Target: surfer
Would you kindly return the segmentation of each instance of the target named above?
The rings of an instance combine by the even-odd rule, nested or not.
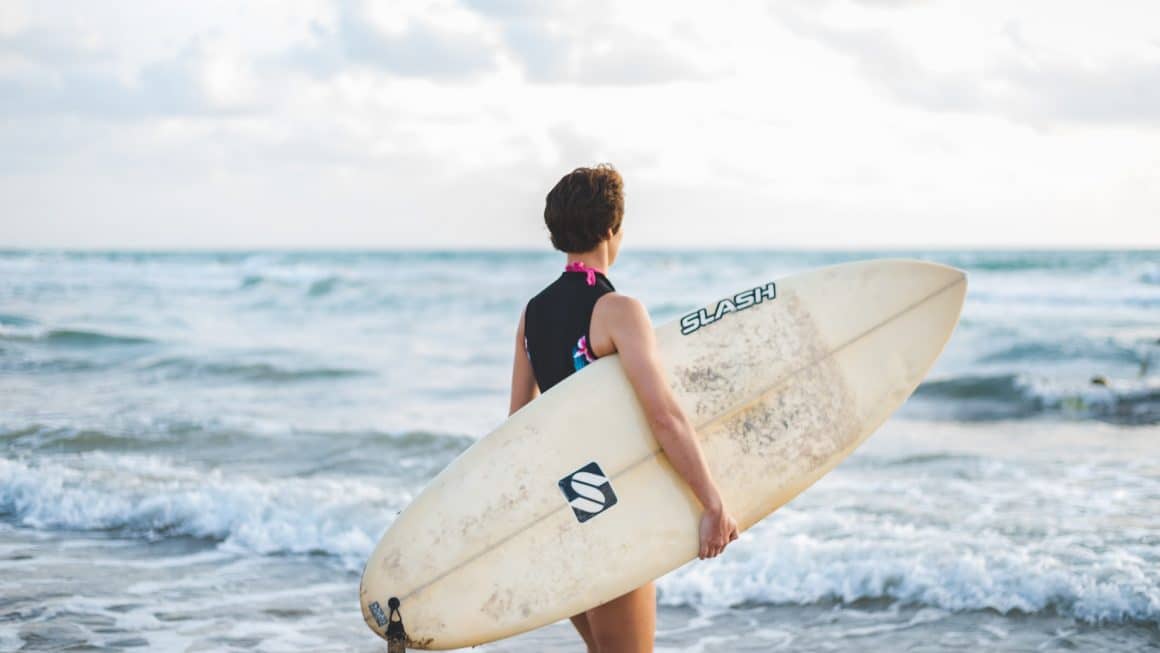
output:
[[[600,357],[619,352],[620,361],[649,422],[650,428],[674,469],[684,478],[701,504],[699,558],[717,557],[738,535],[737,524],[727,510],[702,454],[692,423],[683,412],[664,379],[650,318],[641,301],[617,292],[605,273],[616,259],[623,236],[623,180],[611,165],[602,164],[592,168],[579,168],[564,176],[547,195],[544,216],[553,246],[568,256],[561,276],[530,300],[520,316],[515,343],[510,410],[511,414],[571,374]],[[571,618],[591,653],[652,651],[656,617],[655,584],[651,583]]]

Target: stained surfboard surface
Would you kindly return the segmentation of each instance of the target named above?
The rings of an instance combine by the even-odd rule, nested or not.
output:
[[[392,524],[367,562],[360,589],[363,617],[374,632],[386,638],[390,598],[396,598],[410,648],[449,649],[485,643],[560,620],[620,595],[693,559],[697,555],[700,505],[654,439],[616,354],[598,359],[522,408],[447,466]],[[744,530],[789,501],[842,461],[906,400],[938,357],[958,321],[966,291],[965,273],[955,268],[914,260],[873,260],[836,265],[772,281],[761,281],[656,328],[658,345],[667,380],[691,422],[728,508]]]

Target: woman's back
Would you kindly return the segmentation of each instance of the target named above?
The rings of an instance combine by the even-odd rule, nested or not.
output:
[[[558,278],[530,300],[525,308],[524,342],[540,392],[544,392],[597,358],[591,344],[592,340],[590,332],[593,310],[600,297],[616,289],[601,271],[581,265],[569,266]]]

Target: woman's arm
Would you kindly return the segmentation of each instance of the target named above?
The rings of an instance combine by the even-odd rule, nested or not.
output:
[[[534,399],[540,394],[525,347],[524,336],[525,315],[522,311],[517,330],[513,365],[511,395],[509,411],[509,416]]]
[[[736,523],[728,513],[701,450],[694,427],[677,402],[664,377],[651,321],[643,304],[634,298],[618,294],[606,297],[615,302],[606,313],[609,332],[626,374],[647,417],[651,430],[673,467],[688,484],[705,510],[701,520],[699,558],[715,557],[738,536]]]

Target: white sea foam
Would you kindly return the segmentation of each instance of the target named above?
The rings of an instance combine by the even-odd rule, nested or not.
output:
[[[43,529],[112,530],[149,538],[187,536],[219,540],[223,547],[262,554],[285,553],[321,553],[339,556],[352,563],[366,558],[388,521],[410,496],[391,494],[381,485],[363,481],[326,478],[261,479],[184,467],[155,457],[107,454],[98,452],[63,459],[28,462],[0,460],[0,513],[8,513],[24,526]]]
[[[1153,561],[1118,549],[1107,549],[1078,538],[1064,543],[1020,542],[993,531],[949,531],[943,528],[902,526],[873,530],[860,523],[858,530],[826,537],[793,532],[810,529],[811,518],[801,513],[783,523],[762,524],[747,534],[720,559],[687,565],[660,581],[661,599],[664,604],[721,607],[750,603],[803,604],[828,601],[853,602],[861,600],[887,599],[957,611],[990,609],[1003,613],[1014,611],[1032,613],[1051,610],[1092,622],[1135,620],[1160,623],[1160,577]]]
[[[1108,546],[1095,527],[1059,532],[1059,523],[1084,517],[1113,524],[1133,502],[1128,495],[1089,509],[1082,504],[1083,485],[1109,482],[1099,469],[1073,469],[1056,482],[1001,463],[966,459],[931,462],[976,474],[972,482],[930,479],[922,469],[884,473],[878,470],[832,475],[796,508],[787,507],[743,536],[721,559],[690,564],[661,580],[663,603],[711,608],[750,603],[796,604],[871,599],[896,600],[948,610],[1054,611],[1089,621],[1139,620],[1160,623],[1160,578],[1156,545]],[[116,530],[132,537],[190,536],[215,539],[222,549],[253,555],[319,553],[338,557],[350,570],[360,568],[390,517],[410,497],[394,496],[375,479],[261,478],[188,468],[157,457],[93,453],[30,463],[0,459],[0,509],[23,525],[40,529]],[[1037,503],[1056,516],[1022,524],[1044,535],[1007,533],[989,506],[1000,504],[1013,514]],[[931,517],[946,505],[968,502],[981,506],[980,516],[942,520]],[[1152,484],[1136,488],[1126,479],[1112,480],[1124,493],[1153,492]],[[935,486],[946,486],[935,504],[912,498],[913,492],[936,493]]]

